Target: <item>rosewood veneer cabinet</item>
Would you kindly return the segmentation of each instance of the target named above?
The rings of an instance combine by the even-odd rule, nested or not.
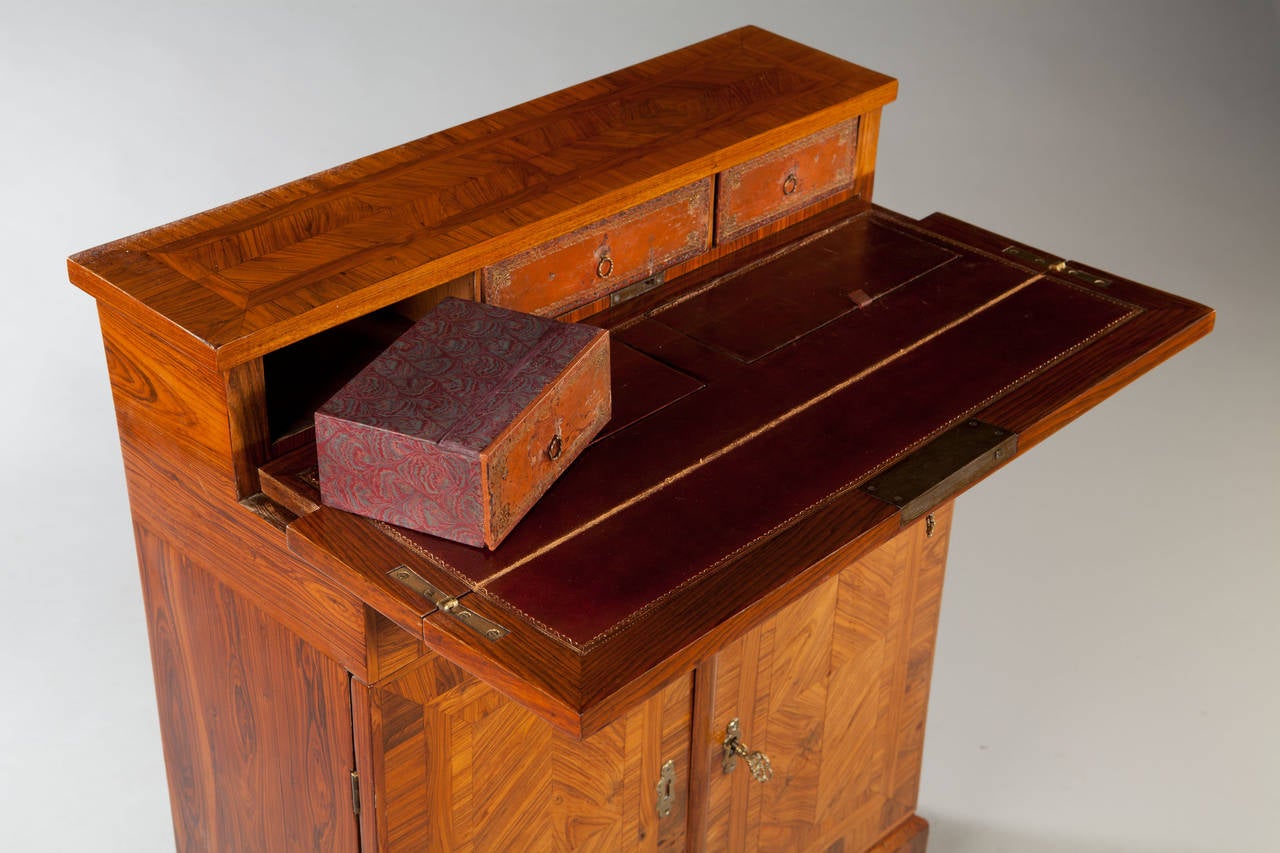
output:
[[[146,606],[177,845],[183,851],[657,850],[923,851],[928,827],[915,813],[926,707],[953,497],[1212,328],[1210,309],[938,214],[916,221],[870,204],[881,109],[897,95],[895,80],[750,26],[69,259],[70,280],[97,299],[127,476]],[[599,325],[611,331],[613,420],[495,551],[434,539],[319,505],[311,413],[347,378],[446,295]]]

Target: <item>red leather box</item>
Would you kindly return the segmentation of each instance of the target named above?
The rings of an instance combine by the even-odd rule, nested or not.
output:
[[[593,327],[561,322],[475,302],[448,298],[409,330],[315,413],[317,453],[323,503],[337,508],[470,545],[496,547],[607,422],[611,414],[608,332]]]

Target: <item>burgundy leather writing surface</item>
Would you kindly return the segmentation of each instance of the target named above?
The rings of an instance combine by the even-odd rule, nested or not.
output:
[[[1140,309],[1095,289],[1048,277],[872,210],[785,249],[740,273],[704,281],[635,317],[622,308],[601,317],[627,354],[614,360],[614,403],[627,422],[609,425],[500,548],[490,553],[402,530],[387,531],[424,552],[485,596],[505,604],[568,646],[584,650],[762,538],[846,490],[1134,316]]]
[[[688,566],[709,567],[835,492],[851,486],[910,447],[936,435],[978,407],[1127,315],[1125,307],[1093,299],[1070,286],[1041,280],[816,403],[789,414],[711,462],[695,467],[686,475],[487,585],[486,590],[578,645],[586,645],[693,576]],[[649,531],[644,548],[616,548],[631,530]],[[548,590],[574,588],[575,600],[548,594]]]
[[[612,418],[598,436],[602,438],[623,429],[666,406],[703,387],[703,382],[648,356],[625,344],[615,344],[611,349],[611,378],[614,400]]]
[[[660,321],[695,339],[746,361],[753,361],[843,315],[861,307],[956,257],[950,250],[865,218],[818,236],[789,256],[803,256],[803,263],[777,262],[748,268],[719,282],[716,286],[665,308],[658,316]]]

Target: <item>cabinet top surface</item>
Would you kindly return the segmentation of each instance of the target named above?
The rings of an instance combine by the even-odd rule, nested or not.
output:
[[[878,108],[896,97],[896,80],[753,27],[745,27],[523,104],[178,221],[77,254],[68,259],[71,281],[97,298],[162,330],[177,328],[213,349],[222,368],[237,364],[505,257],[521,249],[721,170],[824,126]]]

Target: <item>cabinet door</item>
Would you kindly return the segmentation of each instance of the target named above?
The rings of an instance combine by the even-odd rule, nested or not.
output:
[[[915,810],[927,696],[950,516],[949,505],[908,528],[876,551],[858,560],[721,651],[712,662],[714,685],[704,759],[709,772],[704,850],[866,850]],[[736,717],[745,749],[765,753],[771,762],[772,779],[756,782],[743,759],[730,774],[723,771],[722,746],[728,724]]]
[[[582,741],[575,740],[441,657],[429,655],[371,690],[378,834],[382,851],[464,851],[557,850],[642,851],[683,848],[686,835],[692,675],[677,679],[611,725]],[[668,762],[670,809],[660,817],[656,801],[664,764]]]
[[[150,635],[177,850],[187,853],[230,851],[289,853],[300,850],[357,851],[359,846],[349,787],[352,755],[348,676],[341,666],[260,609],[253,601],[225,584],[161,536],[139,523],[135,528]]]

